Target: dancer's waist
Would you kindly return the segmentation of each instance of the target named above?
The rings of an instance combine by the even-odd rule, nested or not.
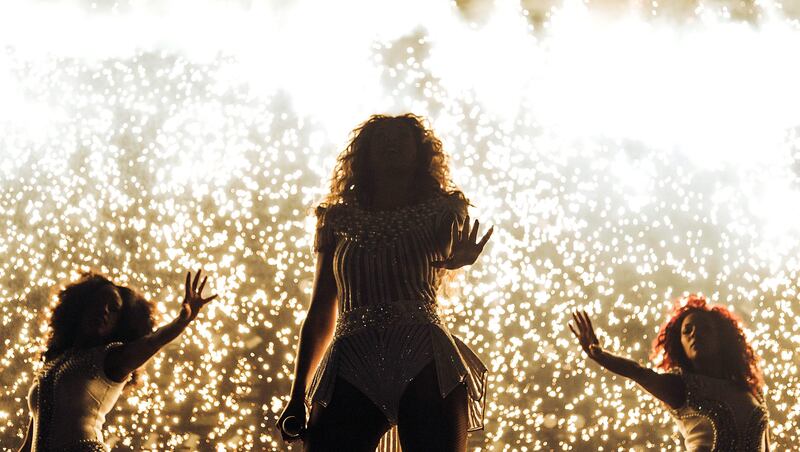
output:
[[[384,329],[391,326],[401,324],[429,323],[439,325],[443,324],[438,314],[435,300],[399,300],[390,302],[362,306],[340,313],[336,324],[335,337],[347,336],[369,328]]]

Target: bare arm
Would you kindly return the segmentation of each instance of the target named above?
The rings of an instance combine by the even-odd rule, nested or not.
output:
[[[765,436],[765,452],[770,452],[770,431],[769,422],[768,422],[766,427]]]
[[[32,437],[33,423],[33,419],[30,419],[26,432],[23,444],[19,449],[18,452],[30,452],[32,447]]]
[[[338,305],[336,284],[334,279],[332,263],[332,253],[323,251],[317,254],[317,262],[310,305],[307,315],[301,327],[300,336],[295,363],[294,378],[291,391],[292,397],[304,398],[307,385],[322,358],[327,347],[332,339],[336,322]]]
[[[124,344],[109,351],[105,359],[104,368],[107,376],[113,381],[122,382],[134,371],[145,364],[148,360],[166,345],[180,335],[184,330],[196,317],[201,307],[218,296],[214,295],[205,299],[200,296],[207,280],[206,276],[198,288],[199,279],[202,271],[198,271],[193,281],[191,281],[191,273],[187,272],[185,287],[185,296],[179,316],[170,323],[159,328],[154,332],[134,341]]]
[[[578,339],[585,353],[593,360],[610,371],[634,381],[652,395],[674,409],[680,408],[684,404],[686,396],[684,383],[680,376],[672,374],[660,374],[629,359],[617,356],[602,349],[594,332],[591,321],[585,312],[573,313],[573,319],[576,325],[577,330],[569,323],[569,328]]]
[[[290,398],[276,423],[276,427],[280,430],[282,438],[286,441],[294,441],[300,438],[305,428],[305,392],[309,382],[317,368],[334,334],[338,306],[336,285],[333,273],[333,264],[332,253],[320,250],[317,254],[316,268],[310,305],[305,319],[300,330],[300,337],[295,362],[294,378],[290,394]]]

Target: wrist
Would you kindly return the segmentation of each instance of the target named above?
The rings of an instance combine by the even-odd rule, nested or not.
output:
[[[600,345],[598,344],[591,344],[589,347],[589,354],[588,352],[589,357],[593,359],[594,360],[598,360],[603,355],[604,351]]]
[[[182,330],[186,328],[192,320],[188,317],[184,317],[181,313],[172,321],[173,325],[174,325]]]
[[[305,385],[303,384],[299,384],[295,383],[292,387],[290,394],[290,398],[293,400],[299,399],[300,400],[304,400],[305,398]]]

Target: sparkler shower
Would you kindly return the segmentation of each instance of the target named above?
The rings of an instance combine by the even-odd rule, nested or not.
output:
[[[647,364],[650,346],[676,299],[688,292],[701,292],[739,314],[765,373],[773,450],[789,450],[799,444],[800,316],[797,285],[800,269],[800,5],[795,0],[654,2],[637,0],[407,1],[398,2],[232,1],[27,2],[15,0],[0,4],[0,224],[0,312],[3,346],[0,358],[0,447],[18,447],[28,422],[26,396],[44,339],[53,288],[92,267],[156,300],[164,322],[177,314],[185,271],[203,266],[218,297],[189,329],[149,363],[143,385],[121,397],[105,426],[106,443],[114,450],[299,450],[283,443],[273,425],[288,395],[298,331],[309,301],[314,268],[312,207],[324,195],[333,165],[352,128],[372,114],[413,112],[427,118],[450,154],[454,180],[473,202],[470,214],[496,230],[479,262],[456,275],[440,300],[448,324],[489,366],[485,430],[470,434],[470,450],[677,450],[683,445],[664,405],[633,384],[587,361],[566,326],[572,309],[589,310],[608,349]]]

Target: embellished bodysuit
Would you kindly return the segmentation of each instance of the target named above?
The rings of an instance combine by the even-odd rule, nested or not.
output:
[[[729,380],[715,378],[684,371],[675,371],[682,377],[686,388],[687,400],[683,407],[675,410],[670,410],[684,439],[686,449],[691,452],[761,452],[766,450],[766,432],[768,421],[768,412],[763,400],[758,399],[735,383]]]
[[[105,375],[103,364],[108,349],[121,344],[112,344],[86,349],[69,349],[57,357],[46,362],[41,370],[37,372],[28,394],[28,406],[33,419],[32,440],[31,452],[98,452],[108,450],[103,442],[102,429],[106,416],[112,409],[125,386],[125,382],[114,382]]]
[[[333,253],[333,268],[338,294],[338,316],[334,337],[315,374],[308,392],[309,401],[325,406],[330,402],[337,377],[347,380],[375,403],[392,425],[396,425],[400,400],[406,386],[429,363],[434,362],[441,396],[445,397],[460,384],[466,384],[468,396],[469,431],[482,429],[487,373],[486,367],[470,348],[450,332],[438,315],[436,295],[444,270],[432,266],[431,262],[444,259],[435,232],[466,215],[466,202],[454,196],[438,196],[418,204],[388,211],[366,211],[357,205],[336,204],[319,213],[315,249]]]

